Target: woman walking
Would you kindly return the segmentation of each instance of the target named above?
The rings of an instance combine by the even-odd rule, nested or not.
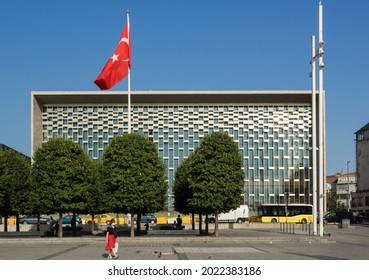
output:
[[[109,251],[108,259],[117,259],[118,257],[115,250],[117,239],[117,233],[115,225],[115,218],[111,219],[110,224],[107,229],[106,238],[106,243],[105,250]]]

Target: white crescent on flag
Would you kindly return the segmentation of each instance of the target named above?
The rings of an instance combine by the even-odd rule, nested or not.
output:
[[[120,42],[118,43],[125,42],[129,47],[129,42],[128,38],[124,37],[120,40]]]

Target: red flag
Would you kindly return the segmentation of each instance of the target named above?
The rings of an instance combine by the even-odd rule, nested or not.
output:
[[[128,73],[130,65],[130,42],[129,25],[129,21],[125,27],[120,38],[119,43],[114,53],[111,58],[110,57],[105,66],[100,74],[94,82],[101,90],[106,90],[111,88],[123,79]]]

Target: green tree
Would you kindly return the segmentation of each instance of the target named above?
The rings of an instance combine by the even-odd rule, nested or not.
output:
[[[90,159],[83,150],[80,145],[74,142],[70,139],[54,138],[43,144],[36,151],[34,155],[34,162],[31,169],[32,198],[34,202],[34,207],[39,209],[44,213],[59,213],[59,228],[58,237],[63,237],[62,226],[62,214],[68,212],[78,213],[86,211],[87,189],[89,183],[88,179],[91,178],[90,172],[92,171]]]
[[[189,173],[189,164],[192,157],[188,157],[178,166],[176,170],[174,183],[173,187],[174,205],[174,209],[179,212],[185,214],[193,213],[193,209],[189,207],[188,200],[193,196],[190,190]]]
[[[331,193],[328,193],[327,198],[327,206],[328,212],[336,211],[337,209],[337,200],[335,195]]]
[[[242,158],[238,150],[237,144],[226,134],[219,132],[215,132],[205,136],[200,145],[194,153],[189,167],[190,177],[190,190],[193,195],[189,200],[189,207],[197,209],[206,214],[211,213],[215,213],[215,236],[218,236],[218,214],[222,212],[227,212],[240,206],[240,197],[243,191],[244,181],[244,173],[242,169]]]
[[[190,170],[189,169],[191,158],[192,153],[188,158],[183,161],[177,168],[176,170],[173,188],[174,204],[174,209],[179,212],[185,214],[192,214],[192,229],[195,229],[195,213],[199,213],[194,207],[190,207],[189,203],[189,199],[193,197],[193,193],[191,191],[189,178],[190,174]],[[201,227],[201,220],[200,225]]]
[[[29,207],[29,199],[28,195],[30,191],[30,187],[29,180],[31,163],[25,156],[16,151],[11,149],[8,149],[0,152],[0,212],[5,218],[4,231],[7,231],[7,220],[9,215],[16,215],[17,219],[17,231],[19,231],[18,220],[20,213],[25,213]]]
[[[91,171],[89,175],[87,187],[86,212],[92,215],[92,219],[91,221],[92,225],[91,230],[94,231],[94,218],[95,214],[99,214],[111,211],[109,207],[108,202],[109,201],[107,195],[104,185],[101,180],[102,168],[102,162],[99,160],[95,160],[91,159]]]
[[[126,134],[126,135],[115,137],[111,143],[106,149],[103,156],[103,180],[108,192],[112,209],[118,213],[131,213],[131,237],[134,237],[134,225],[133,220],[134,214],[138,214],[154,212],[162,210],[166,202],[167,185],[165,175],[165,167],[157,152],[155,144],[141,135],[135,134]]]

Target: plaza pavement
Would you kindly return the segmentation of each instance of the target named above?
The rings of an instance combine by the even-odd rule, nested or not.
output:
[[[314,259],[331,260],[369,260],[369,224],[365,224],[341,228],[337,225],[329,225],[325,227],[325,235],[321,237],[313,235],[306,230],[296,225],[294,232],[283,228],[279,225],[272,225],[268,227],[253,225],[245,225],[238,229],[222,228],[219,232],[219,237],[209,236],[177,235],[164,236],[148,235],[142,235],[131,238],[125,235],[119,236],[120,248],[119,247],[120,260],[209,260],[242,260],[246,259],[273,260],[283,260],[287,259],[304,260]],[[60,239],[56,237],[40,237],[38,232],[18,232],[0,233],[0,260],[106,260],[105,239],[103,233],[95,235],[83,235],[79,237],[64,237]]]

